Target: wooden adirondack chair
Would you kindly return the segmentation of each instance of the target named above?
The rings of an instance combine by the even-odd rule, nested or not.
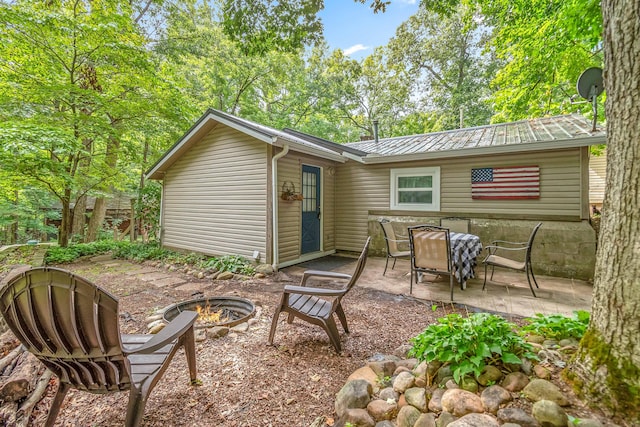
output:
[[[142,418],[147,398],[179,348],[184,346],[189,369],[191,384],[196,384],[196,367],[193,325],[198,313],[185,311],[156,335],[120,335],[119,330],[118,300],[106,291],[84,279],[64,270],[53,268],[34,268],[14,277],[0,292],[0,310],[10,328],[28,350],[40,360],[59,378],[60,382],[45,425],[53,426],[65,396],[70,388],[101,394],[124,391],[130,392],[125,426],[137,426]]]
[[[342,299],[356,283],[365,266],[369,245],[371,238],[369,237],[358,259],[355,270],[352,275],[337,272],[310,270],[304,271],[300,286],[287,285],[284,289],[280,304],[276,309],[273,317],[268,343],[273,345],[273,340],[277,326],[280,312],[285,312],[289,314],[287,323],[292,323],[294,318],[297,317],[303,320],[321,327],[327,332],[331,342],[338,353],[341,352],[340,336],[333,315],[336,314],[341,323],[345,333],[349,332],[345,315],[341,303]],[[337,289],[323,288],[318,288],[306,286],[307,280],[312,277],[330,279],[346,280],[347,282],[344,286]]]

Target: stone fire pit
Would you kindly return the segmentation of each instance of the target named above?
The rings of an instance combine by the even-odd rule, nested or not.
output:
[[[240,297],[222,296],[223,297],[200,298],[177,303],[171,305],[163,309],[162,319],[168,323],[176,317],[183,311],[187,310],[200,312],[206,310],[219,314],[220,320],[218,321],[197,320],[195,324],[195,329],[208,328],[218,326],[222,326],[230,328],[245,322],[255,314],[255,306],[251,301]]]

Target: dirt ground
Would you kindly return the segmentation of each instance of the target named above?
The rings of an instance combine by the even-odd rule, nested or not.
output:
[[[307,427],[319,417],[327,417],[321,426],[333,424],[335,396],[350,374],[375,354],[390,354],[438,318],[455,310],[450,305],[420,301],[407,297],[356,287],[344,298],[343,303],[351,333],[342,335],[343,352],[338,356],[321,328],[297,320],[290,326],[281,315],[274,346],[268,346],[267,339],[273,313],[284,283],[297,283],[297,278],[281,273],[266,279],[215,281],[189,278],[189,290],[178,290],[169,286],[157,288],[120,268],[109,267],[86,260],[62,267],[93,281],[119,298],[121,317],[121,331],[125,333],[146,333],[145,318],[157,309],[178,301],[190,299],[200,290],[206,296],[239,296],[252,300],[262,313],[246,333],[231,333],[225,337],[196,343],[198,376],[202,386],[190,387],[184,352],[180,351],[148,400],[142,426],[296,426]],[[95,395],[71,390],[68,394],[58,417],[57,426],[123,426],[129,394]],[[34,425],[43,425],[55,388],[51,386],[47,396],[34,410]],[[590,412],[579,405],[577,416],[589,416]]]

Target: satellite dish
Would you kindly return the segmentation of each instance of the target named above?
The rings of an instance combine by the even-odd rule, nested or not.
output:
[[[604,91],[602,69],[595,66],[584,71],[579,78],[577,84],[577,91],[580,96],[592,103],[593,116],[592,127],[592,132],[597,131],[597,97]]]
[[[593,97],[599,96],[604,90],[602,73],[602,69],[597,67],[593,67],[584,71],[579,78],[577,84],[577,91],[580,96],[590,101],[593,101]]]

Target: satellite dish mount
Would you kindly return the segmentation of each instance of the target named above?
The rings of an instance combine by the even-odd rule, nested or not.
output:
[[[584,71],[580,76],[577,83],[577,90],[578,94],[592,104],[593,115],[592,130],[594,132],[596,131],[597,117],[597,97],[604,91],[602,69],[597,67],[593,67]]]

